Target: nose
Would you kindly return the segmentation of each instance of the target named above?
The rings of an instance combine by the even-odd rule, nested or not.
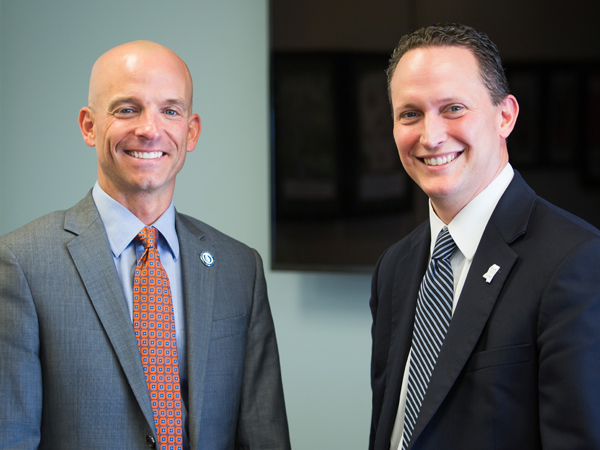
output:
[[[446,127],[443,119],[435,116],[425,116],[422,127],[420,141],[422,146],[429,150],[435,149],[443,145],[447,138]]]
[[[140,117],[138,126],[136,127],[135,134],[138,137],[143,138],[147,140],[154,140],[158,138],[160,134],[160,130],[159,119],[156,115],[149,111],[145,111]]]

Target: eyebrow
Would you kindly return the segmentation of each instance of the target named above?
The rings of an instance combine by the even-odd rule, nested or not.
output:
[[[137,103],[136,99],[133,97],[119,97],[114,99],[110,102],[108,106],[108,110],[110,111],[117,107],[118,105],[126,103]]]
[[[170,105],[177,106],[181,108],[185,111],[187,112],[188,108],[187,102],[186,102],[182,99],[169,99],[165,101],[165,104]]]
[[[436,101],[437,104],[446,104],[460,102],[464,101],[462,100],[457,97],[446,97]],[[399,106],[398,108],[418,108],[415,103],[409,102]]]
[[[452,97],[447,97],[442,99],[441,100],[440,98],[439,103],[446,104],[460,102],[464,102],[464,98]]]
[[[138,104],[139,100],[134,97],[117,97],[108,104],[108,110],[111,111],[117,107],[118,105],[130,103],[133,104]],[[163,103],[167,105],[177,106],[181,108],[187,113],[188,108],[187,103],[182,99],[176,98],[174,99],[166,99]]]
[[[419,110],[420,109],[415,103],[411,102],[407,102],[407,103],[400,105],[392,110],[392,116],[393,118],[397,117],[400,111],[410,110],[415,109]],[[445,97],[436,101],[437,105],[446,105],[454,103],[460,103],[463,101],[457,97]]]

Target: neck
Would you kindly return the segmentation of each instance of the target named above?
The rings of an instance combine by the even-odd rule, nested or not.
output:
[[[430,199],[431,205],[434,212],[439,219],[446,225],[448,225],[456,215],[459,211],[452,213],[453,212],[448,212],[445,208],[441,208],[437,206],[433,199]]]
[[[125,203],[121,201],[117,200],[131,212],[143,223],[148,226],[156,222],[168,208],[170,204],[170,201],[164,204],[156,205],[158,204],[149,204],[137,202],[129,202]]]
[[[447,225],[451,222],[458,213],[494,181],[500,173],[501,173],[508,163],[508,157],[506,157],[492,176],[476,190],[469,195],[457,195],[449,197],[434,198],[430,197],[430,200],[434,211],[439,218]]]
[[[100,187],[112,198],[126,208],[138,218],[143,223],[147,226],[152,224],[161,217],[163,213],[167,210],[171,203],[173,195],[173,191],[165,193],[149,192],[144,191],[140,192],[130,193],[116,190],[106,189],[99,180]]]

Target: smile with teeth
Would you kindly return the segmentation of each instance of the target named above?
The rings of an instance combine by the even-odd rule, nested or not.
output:
[[[161,157],[164,153],[159,151],[151,152],[146,152],[128,151],[127,154],[136,158],[145,159],[155,159]]]
[[[422,158],[423,162],[427,165],[433,166],[442,165],[446,164],[452,161],[458,156],[461,154],[459,153],[456,153],[445,156],[429,158]]]

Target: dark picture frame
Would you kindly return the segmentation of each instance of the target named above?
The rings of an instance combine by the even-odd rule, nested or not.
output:
[[[273,52],[271,62],[272,252],[272,268],[286,270],[370,271],[385,249],[403,237],[427,217],[426,200],[402,168],[393,138],[393,124],[387,92],[386,70],[389,55],[380,53],[309,52]],[[583,189],[600,189],[600,145],[594,134],[600,127],[600,65],[593,63],[507,63],[506,71],[512,93],[517,97],[521,108],[517,124],[508,140],[509,156],[512,165],[535,181],[536,174],[575,172]]]
[[[383,250],[401,235],[402,226],[397,224],[404,212],[410,210],[412,201],[411,182],[401,166],[392,135],[393,122],[387,97],[385,72],[388,56],[384,54],[338,53],[273,53],[271,63],[272,132],[271,136],[273,178],[273,216],[272,220],[273,268],[301,270],[369,270]],[[398,233],[383,241],[382,227],[398,227]]]

